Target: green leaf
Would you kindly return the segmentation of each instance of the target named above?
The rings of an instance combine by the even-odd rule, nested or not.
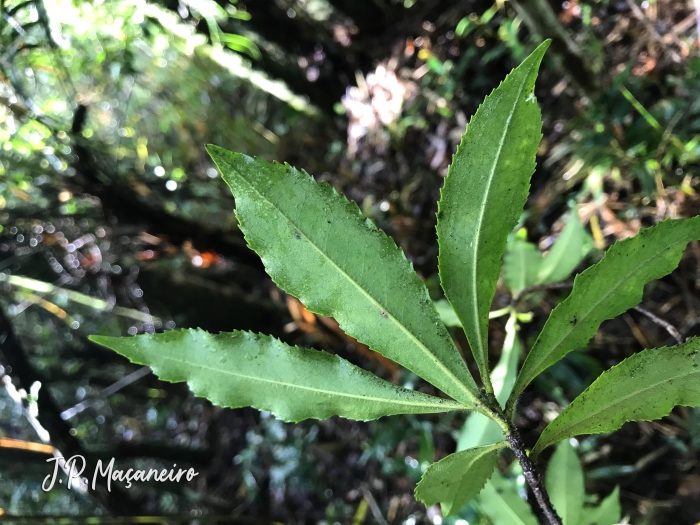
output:
[[[504,433],[497,423],[490,418],[478,412],[472,412],[466,419],[457,439],[457,451],[465,450],[476,446],[492,444],[504,440]]]
[[[517,237],[512,237],[507,246],[503,261],[503,278],[505,283],[511,291],[515,294],[536,283],[538,272],[543,261],[541,253],[535,245]]]
[[[442,190],[439,205],[437,230],[439,247],[439,274],[444,291],[463,325],[486,388],[490,390],[487,343],[488,315],[494,294],[507,237],[517,223],[528,195],[530,178],[534,170],[536,152],[541,139],[541,116],[533,91],[539,65],[550,41],[546,40],[488,96],[472,118],[454,157]]]
[[[544,430],[534,449],[538,453],[557,441],[581,434],[593,434],[613,431],[619,428],[627,421],[652,420],[668,415],[675,405],[700,407],[700,338],[692,338],[682,345],[646,350],[633,355],[602,374],[553,421]]]
[[[479,495],[479,505],[482,512],[488,516],[493,525],[540,525],[527,502],[520,497],[514,484],[499,474],[496,471]]]
[[[584,508],[583,516],[579,522],[580,525],[614,525],[619,523],[622,514],[619,496],[619,486],[617,486],[611,494],[601,502],[599,506],[591,508]]]
[[[491,373],[492,383],[497,400],[503,405],[509,395],[515,381],[518,361],[522,351],[522,345],[517,335],[516,314],[512,313],[506,325],[506,336],[499,361]],[[460,451],[477,446],[495,443],[504,439],[503,431],[493,420],[478,412],[472,412],[467,418],[460,432],[457,442],[457,450]]]
[[[461,327],[460,321],[451,305],[447,300],[442,299],[435,302],[435,306],[439,316],[441,320],[445,326],[450,327]]]
[[[459,404],[395,386],[352,364],[337,356],[321,351],[290,346],[270,336],[240,331],[213,335],[198,329],[191,329],[127,337],[90,336],[91,340],[112,349],[135,363],[149,365],[160,379],[171,382],[186,381],[196,395],[207,398],[216,405],[233,408],[248,406],[272,412],[279,418],[288,421],[298,421],[309,418],[324,419],[334,415],[360,420],[374,419],[387,415],[410,413],[431,413],[460,409]]]
[[[241,35],[226,33],[220,33],[220,40],[224,43],[231,49],[235,51],[245,53],[255,59],[261,59],[261,52],[256,44],[248,38]]]
[[[310,311],[335,318],[344,331],[376,351],[404,366],[471,409],[479,404],[475,383],[447,330],[440,320],[426,288],[394,241],[363,216],[357,205],[337,193],[328,183],[316,183],[311,176],[290,166],[267,162],[209,145],[207,149],[236,198],[236,215],[249,246],[260,255],[267,272],[278,286],[299,299]]]
[[[589,252],[592,246],[591,238],[584,228],[575,206],[572,211],[568,222],[545,257],[539,269],[535,284],[545,284],[562,281],[572,273]]]
[[[509,404],[513,404],[522,391],[537,375],[572,351],[586,345],[603,321],[617,316],[641,302],[645,284],[671,273],[677,265],[688,242],[700,238],[700,216],[692,219],[670,219],[641,231],[635,237],[615,243],[607,252],[601,261],[576,276],[571,294],[553,310],[542,331],[525,361],[517,379]]]
[[[573,446],[567,441],[562,441],[557,447],[549,462],[546,473],[545,484],[554,508],[562,519],[564,525],[578,525],[582,511],[585,498],[584,477],[578,456]]]
[[[508,445],[505,441],[494,444],[473,448],[452,454],[429,466],[423,475],[415,490],[415,497],[428,507],[440,502],[444,517],[459,510],[479,493],[493,472],[496,465],[500,449]]]

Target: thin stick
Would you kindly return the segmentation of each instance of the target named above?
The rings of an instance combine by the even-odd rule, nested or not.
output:
[[[547,492],[539,472],[528,455],[517,429],[511,428],[511,432],[507,435],[507,439],[519,462],[523,470],[524,475],[536,499],[539,506],[544,513],[550,525],[563,525],[562,520],[553,508]]]
[[[573,281],[571,282],[565,282],[546,284],[535,285],[522,290],[513,298],[512,303],[516,303],[522,299],[526,295],[530,293],[538,291],[551,290],[570,288],[573,287]]]
[[[662,327],[675,339],[678,344],[682,344],[685,340],[678,330],[670,323],[660,318],[650,311],[642,307],[638,306],[634,308],[634,309],[647,317],[656,324]]]

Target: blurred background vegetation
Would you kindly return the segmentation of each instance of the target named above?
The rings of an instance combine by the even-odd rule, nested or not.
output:
[[[430,392],[432,387],[343,334],[332,319],[317,317],[275,287],[237,229],[232,196],[203,150],[206,143],[297,165],[345,193],[405,250],[437,301],[441,299],[436,269],[435,214],[439,191],[453,151],[478,104],[542,38],[554,38],[535,91],[543,111],[544,133],[528,209],[513,243],[525,241],[546,252],[575,212],[587,230],[570,249],[582,253],[578,271],[600,258],[606,246],[664,218],[700,215],[700,62],[694,2],[681,0],[355,0],[0,0],[0,401],[0,520],[16,523],[88,523],[79,516],[102,516],[92,523],[426,523],[503,525],[476,501],[448,520],[413,500],[413,487],[428,464],[454,451],[464,424],[464,415],[405,416],[364,423],[338,419],[287,424],[251,409],[224,410],[191,395],[185,385],[159,382],[146,367],[138,367],[86,340],[89,334],[122,335],[184,327],[221,331],[244,329],[274,334],[288,342],[332,351],[395,383]],[[586,437],[576,442],[591,501],[601,500],[619,486],[624,516],[633,524],[700,523],[700,411],[680,407],[661,421],[628,424],[616,434]],[[674,344],[673,335],[636,310],[605,323],[590,345],[548,370],[522,398],[517,421],[531,447],[543,427],[603,370],[642,348]],[[89,474],[98,459],[116,458],[119,469],[193,467],[201,474],[190,483],[140,483],[127,490],[41,490],[42,479],[54,469],[46,460],[55,453],[86,456]],[[700,244],[689,247],[678,271],[648,288],[642,307],[673,324],[684,338],[700,334]],[[517,296],[522,344],[528,349],[550,310],[568,293],[565,288]],[[498,362],[505,333],[505,319],[491,321],[492,361]],[[511,490],[526,494],[523,481],[505,459],[500,467]],[[494,310],[509,304],[517,288],[506,277],[495,298]],[[459,326],[452,332],[463,352],[469,348]]]

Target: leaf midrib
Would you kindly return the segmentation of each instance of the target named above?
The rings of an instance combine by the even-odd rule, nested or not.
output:
[[[456,377],[452,371],[433,355],[431,351],[402,324],[392,313],[370,294],[328,255],[321,250],[309,237],[297,223],[291,219],[288,215],[272,202],[256,187],[247,181],[245,177],[239,175],[238,179],[242,180],[266,202],[285,218],[289,223],[295,227],[311,246],[328,261],[352,284],[368,299],[382,311],[386,314],[389,319],[416,344],[421,351],[435,364],[464,392],[471,398],[475,405],[479,404],[474,393]]]
[[[479,450],[477,455],[472,458],[468,465],[463,468],[463,472],[468,472],[476,462],[488,454],[506,447],[508,445],[504,440],[490,445],[485,445],[479,446],[483,450]],[[452,480],[451,484],[448,480],[448,486],[452,488],[457,484],[459,489],[461,488],[462,482],[466,480],[466,475],[456,480]],[[452,454],[455,455],[465,451],[459,451]],[[438,462],[430,466],[437,465]],[[469,451],[474,449],[465,449]],[[418,485],[417,490],[420,489]],[[454,494],[452,498],[456,497]],[[423,482],[422,478],[421,482]]]
[[[479,321],[479,310],[477,298],[477,278],[476,273],[479,257],[481,232],[484,220],[486,205],[495,176],[495,172],[498,165],[500,156],[505,143],[505,138],[509,131],[511,122],[523,90],[530,75],[526,74],[518,90],[515,103],[507,118],[503,133],[499,141],[498,147],[492,167],[490,171],[488,182],[480,210],[476,228],[474,255],[474,262],[471,269],[472,291],[473,319],[477,320],[477,330],[478,352],[473,352],[479,355],[478,361],[482,360],[483,356],[483,343],[481,335],[481,324]],[[488,370],[481,371],[488,375]],[[483,363],[479,362],[479,369]],[[485,364],[488,369],[488,361]]]
[[[386,402],[400,405],[426,407],[439,407],[455,405],[455,410],[459,405],[455,401],[445,400],[440,403],[431,403],[409,402],[372,396],[366,396],[335,391],[331,391],[285,382],[267,379],[255,376],[251,376],[208,366],[198,363],[194,363],[169,356],[162,356],[164,360],[170,361],[187,366],[230,376],[268,383],[274,384],[283,387],[289,387],[321,394],[339,396],[356,399]]]
[[[601,302],[609,297],[614,291],[627,282],[627,276],[636,273],[638,269],[649,264],[649,262],[662,255],[664,252],[659,253],[655,253],[653,257],[646,259],[641,263],[625,274],[625,278],[618,279],[617,283],[610,288],[608,288],[609,292],[602,294],[600,299],[591,303],[589,309],[583,314],[574,327],[569,329],[556,343],[550,345],[551,350],[539,360],[537,364],[540,365],[546,361],[546,358],[550,357],[566,338],[568,338],[576,329],[576,327],[581,327],[583,322],[598,306]],[[670,245],[664,251],[668,250],[684,241],[680,240]],[[573,296],[574,291],[572,289],[572,293],[569,298]]]
[[[578,420],[579,421],[574,424],[579,425],[586,422],[605,411],[616,405],[620,405],[630,398],[646,391],[657,387],[657,386],[675,379],[681,379],[694,374],[700,375],[700,371],[694,369],[689,372],[677,375],[672,378],[666,378],[660,381],[658,381],[627,395],[615,399],[616,402],[607,404],[602,408],[598,410],[586,417]],[[585,392],[580,395],[585,396]],[[652,350],[644,350],[647,351],[654,351]]]

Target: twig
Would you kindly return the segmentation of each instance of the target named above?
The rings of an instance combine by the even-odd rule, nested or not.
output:
[[[103,390],[99,398],[86,400],[79,403],[70,408],[63,411],[60,415],[63,420],[67,420],[82,412],[96,402],[96,401],[105,399],[111,395],[122,389],[141,378],[150,373],[151,371],[150,367],[144,366],[124,377]]]
[[[60,417],[60,410],[47,390],[40,394],[37,401],[38,417],[42,426],[49,433],[52,445],[63,453],[66,458],[76,455],[83,456],[86,462],[86,470],[94,473],[98,458],[84,448],[79,439],[71,434],[71,426]],[[12,325],[2,309],[0,307],[0,349],[5,363],[11,366],[13,374],[25,388],[42,379],[32,365],[13,329]],[[100,486],[92,493],[104,507],[116,514],[138,515],[140,511],[141,501],[131,498],[127,492],[117,487],[112,487],[111,492]]]
[[[363,485],[361,489],[370,509],[375,520],[378,524],[382,525],[386,525],[386,521],[383,516],[379,507],[375,499],[367,487]]]
[[[671,57],[674,62],[679,63],[681,62],[681,56],[675,51],[666,46],[662,37],[658,32],[652,23],[642,10],[631,0],[626,0],[626,2],[630,8],[634,17],[638,19],[645,27],[645,28],[649,33]]]
[[[675,339],[678,344],[682,344],[685,340],[679,331],[670,323],[660,318],[653,313],[640,306],[638,306],[633,309],[649,318],[652,321],[663,328]]]
[[[547,492],[539,472],[530,458],[527,454],[525,446],[516,428],[512,427],[509,434],[506,437],[520,464],[523,470],[524,475],[536,499],[539,506],[544,513],[550,525],[563,525],[562,520],[553,508]]]

